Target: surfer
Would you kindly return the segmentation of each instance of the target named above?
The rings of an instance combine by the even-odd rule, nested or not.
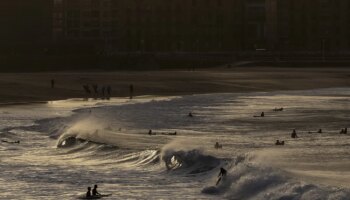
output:
[[[96,185],[94,185],[94,187],[92,191],[92,194],[93,196],[102,195],[98,192],[97,191],[98,186]]]
[[[86,198],[90,198],[92,196],[91,193],[91,187],[88,187],[87,189],[88,191],[86,193]]]
[[[276,140],[275,146],[276,145],[284,145],[286,143],[283,141]]]
[[[264,112],[262,112],[260,116],[263,117],[265,116]]]
[[[191,111],[188,115],[188,117],[193,117],[193,115]]]
[[[317,133],[322,133],[322,129],[319,129]]]
[[[20,143],[19,139],[18,141],[14,141],[0,140],[4,143],[17,144],[15,143],[19,144]]]
[[[293,131],[291,135],[291,138],[298,138],[297,134],[295,129],[293,129]]]
[[[221,149],[222,147],[221,143],[220,145],[219,142],[216,142],[214,146],[215,149]]]
[[[227,170],[225,170],[225,169],[221,167],[220,170],[220,172],[218,176],[219,177],[216,184],[217,186],[222,179],[224,177],[227,175]]]

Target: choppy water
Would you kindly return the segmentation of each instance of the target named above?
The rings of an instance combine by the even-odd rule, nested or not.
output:
[[[104,199],[293,199],[350,199],[350,134],[338,134],[341,128],[350,127],[350,88],[345,88],[305,91],[235,94],[213,94],[163,98],[147,96],[130,101],[126,99],[114,99],[110,101],[88,101],[72,100],[52,102],[43,104],[8,106],[0,108],[0,139],[8,141],[21,140],[21,144],[0,143],[0,199],[76,199],[86,192],[86,187],[98,184],[100,192],[113,195]],[[215,185],[220,167],[228,169],[228,175],[216,188]],[[291,130],[296,128],[299,138],[295,139],[290,137]],[[286,141],[284,146],[274,146],[277,139]],[[224,147],[218,150],[214,148],[215,141],[221,143]],[[271,111],[276,107],[283,107],[285,111],[279,112]],[[252,117],[265,111],[265,118]],[[151,128],[157,135],[147,135]],[[192,118],[187,116],[190,111],[194,114]],[[316,133],[317,129],[322,129],[324,133]],[[174,132],[178,135],[162,135]]]

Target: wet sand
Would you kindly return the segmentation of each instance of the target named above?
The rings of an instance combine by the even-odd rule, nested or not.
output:
[[[288,68],[245,67],[247,68],[236,68],[228,69],[224,68],[206,69],[195,71],[127,71],[105,72],[68,72],[46,73],[0,73],[0,104],[24,102],[35,102],[73,98],[82,98],[87,97],[82,86],[85,84],[109,85],[112,87],[112,96],[129,96],[129,84],[134,84],[134,95],[179,95],[207,93],[243,92],[288,90],[297,90],[342,87],[350,87],[350,68],[298,68],[296,69]],[[51,90],[50,80],[55,78],[55,88]]]

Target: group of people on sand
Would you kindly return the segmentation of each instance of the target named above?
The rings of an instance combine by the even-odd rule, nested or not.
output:
[[[91,88],[90,89],[90,85],[83,85],[83,88],[86,94],[89,95],[93,94],[95,99],[99,97],[103,99],[109,99],[111,97],[112,89],[110,85],[103,85],[103,86],[99,88],[98,84],[92,84]]]

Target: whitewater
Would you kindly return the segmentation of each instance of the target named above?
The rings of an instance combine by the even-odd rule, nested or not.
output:
[[[168,97],[141,96],[131,100],[124,98],[113,98],[109,100],[90,100],[73,99],[43,103],[0,106],[0,199],[76,199],[83,196],[87,187],[98,184],[100,193],[113,195],[102,199],[237,199],[268,200],[272,199],[289,200],[350,200],[350,134],[340,134],[340,130],[350,126],[350,88],[333,88],[315,90],[193,95]],[[227,170],[227,175],[216,185],[221,166]],[[290,138],[294,128],[299,138]],[[285,145],[275,145],[276,140],[285,141]],[[223,146],[218,149],[214,148],[216,141]],[[252,117],[259,116],[263,111],[266,117]],[[283,108],[283,111],[274,111],[275,108]],[[320,128],[323,133],[317,133]]]

